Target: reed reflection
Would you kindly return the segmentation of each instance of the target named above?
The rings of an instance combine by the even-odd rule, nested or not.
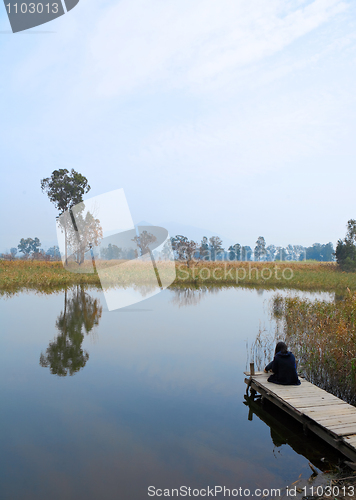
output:
[[[56,322],[56,328],[60,332],[56,339],[50,343],[45,353],[41,353],[40,358],[40,365],[43,367],[49,367],[51,373],[60,376],[73,375],[85,366],[89,358],[89,354],[82,349],[82,343],[84,339],[84,333],[89,334],[97,326],[102,315],[102,309],[99,299],[91,297],[85,290],[84,285],[77,285],[68,291],[65,289],[64,302],[64,309],[59,315]]]

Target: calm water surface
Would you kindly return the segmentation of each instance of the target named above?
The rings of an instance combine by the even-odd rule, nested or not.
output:
[[[139,500],[148,498],[148,487],[165,488],[223,486],[230,488],[282,488],[296,480],[300,474],[307,479],[311,472],[308,464],[314,449],[333,461],[330,450],[312,442],[309,450],[303,447],[299,427],[272,411],[260,414],[244,404],[245,385],[243,372],[246,368],[248,349],[262,324],[269,322],[268,301],[274,292],[239,289],[229,289],[206,292],[176,291],[168,290],[135,306],[111,312],[106,311],[103,294],[96,290],[75,290],[47,296],[28,292],[0,300],[1,338],[0,486],[2,499],[77,499],[116,499]]]

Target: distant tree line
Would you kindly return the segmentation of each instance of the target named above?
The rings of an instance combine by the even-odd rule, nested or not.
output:
[[[228,249],[223,248],[221,239],[217,236],[213,236],[209,239],[204,236],[200,244],[182,235],[178,235],[171,238],[171,243],[175,258],[178,260],[184,260],[189,264],[191,260],[195,259],[209,261],[217,261],[221,260],[228,261],[301,261],[305,260],[328,261],[335,261],[334,245],[330,242],[326,244],[315,243],[310,247],[306,247],[299,245],[289,245],[283,247],[272,245],[267,246],[264,237],[260,236],[257,240],[254,249],[249,246],[245,246],[237,243],[228,247]]]
[[[326,262],[335,260],[334,248],[331,242],[326,244],[314,243],[310,248],[299,245],[288,245],[284,247],[272,245],[266,246],[264,237],[258,237],[254,249],[248,246],[237,243],[225,249],[222,245],[222,240],[217,236],[203,237],[200,244],[181,235],[170,238],[171,248],[166,244],[160,253],[153,252],[154,257],[160,259],[170,258],[172,248],[175,259],[187,262],[189,267],[191,260],[218,261],[296,261],[313,260]],[[58,246],[53,246],[46,251],[41,248],[41,244],[39,238],[22,238],[17,248],[11,248],[9,253],[0,254],[0,258],[11,260],[18,258],[27,259],[31,258],[37,260],[60,260],[61,256]],[[354,261],[356,266],[356,221],[353,221],[353,225],[344,241],[339,240],[336,254],[338,262],[345,258],[346,266],[352,267]],[[139,253],[131,248],[127,249],[110,244],[105,248],[101,248],[100,258],[105,260],[136,259]],[[147,238],[154,237],[147,232]],[[353,236],[349,236],[353,230]],[[98,253],[94,257],[99,258]]]
[[[10,252],[6,253],[1,253],[0,256],[1,259],[10,260],[14,260],[18,258],[25,260],[30,258],[36,260],[43,260],[47,261],[52,260],[60,260],[61,255],[60,254],[58,246],[54,246],[50,248],[46,251],[41,248],[41,244],[39,238],[22,238],[19,243],[17,247],[10,248]]]

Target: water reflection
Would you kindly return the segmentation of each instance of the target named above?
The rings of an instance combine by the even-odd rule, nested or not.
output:
[[[244,404],[249,407],[248,420],[252,421],[254,415],[270,427],[270,434],[273,445],[273,454],[280,453],[280,448],[284,445],[289,445],[298,455],[302,455],[312,464],[323,472],[329,471],[334,468],[342,464],[345,460],[343,456],[316,436],[310,433],[307,440],[303,430],[303,426],[294,419],[268,401],[262,402],[260,397],[246,396]]]
[[[102,314],[102,310],[99,299],[91,297],[85,290],[84,285],[78,285],[67,291],[65,289],[64,302],[64,309],[59,315],[56,322],[56,327],[60,333],[54,341],[49,344],[45,354],[41,352],[40,359],[40,365],[43,367],[49,367],[51,373],[60,376],[73,375],[86,365],[90,355],[82,349],[82,343],[84,339],[83,327],[86,334],[90,333],[94,327],[98,325]]]
[[[173,298],[172,296],[171,302],[175,305],[179,307],[191,306],[195,306],[199,304],[203,298],[207,297],[208,294],[218,294],[221,289],[216,287],[210,287],[192,288],[188,287],[180,288],[172,288],[168,289],[173,293]]]

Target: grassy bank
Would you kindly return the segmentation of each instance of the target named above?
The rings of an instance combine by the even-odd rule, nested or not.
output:
[[[230,285],[253,286],[267,288],[292,288],[304,290],[336,291],[343,294],[347,289],[356,290],[356,273],[343,273],[335,263],[283,262],[240,262],[236,263],[224,262],[208,262],[195,264],[188,269],[185,264],[177,264],[177,274],[176,285],[181,285],[194,283],[198,285]]]
[[[176,267],[176,279],[173,285],[177,287],[224,286],[245,286],[269,288],[292,288],[306,290],[334,291],[343,295],[347,288],[356,292],[356,273],[348,273],[341,271],[335,263],[281,262],[203,262],[191,263],[189,269],[186,264],[177,262]],[[19,261],[0,261],[0,290],[4,291],[17,290],[23,287],[41,289],[59,288],[79,284],[100,286],[100,281],[97,274],[81,273],[73,273],[65,270],[61,262]],[[151,263],[143,264],[140,273],[140,283],[145,284],[150,278]],[[137,281],[137,270],[126,274],[123,284],[127,286]],[[109,260],[106,265],[111,266],[114,262]],[[121,263],[117,260],[115,264]]]
[[[65,270],[61,262],[25,261],[18,260],[14,261],[6,261],[0,261],[0,289],[4,290],[25,287],[33,288],[59,287],[63,287],[78,284],[84,284],[101,285],[97,274],[86,274],[72,273]]]

